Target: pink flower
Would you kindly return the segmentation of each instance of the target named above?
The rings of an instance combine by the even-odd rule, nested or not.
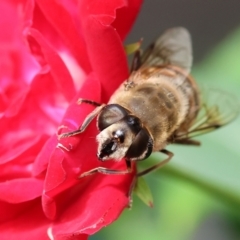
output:
[[[9,1],[5,0],[0,2],[1,15],[0,54],[0,93],[1,155],[0,162],[1,166],[0,199],[0,239],[84,239],[115,220],[129,203],[128,193],[135,174],[109,176],[100,174],[78,179],[80,174],[100,165],[96,157],[96,144],[95,137],[98,130],[93,122],[83,134],[63,140],[63,144],[69,147],[69,152],[57,147],[58,142],[56,134],[58,127],[64,125],[67,131],[75,130],[80,126],[87,114],[94,108],[84,103],[80,106],[75,103],[79,97],[106,103],[113,92],[128,75],[128,66],[122,43],[130,29],[140,8],[141,0],[85,0],[73,1],[55,0],[51,1],[43,0],[31,0]],[[109,168],[118,169],[125,168],[125,163],[116,163],[112,161],[103,165]]]

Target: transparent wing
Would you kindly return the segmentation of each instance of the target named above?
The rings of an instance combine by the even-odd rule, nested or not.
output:
[[[190,72],[192,64],[192,49],[191,38],[189,32],[185,28],[181,27],[177,27],[175,28],[169,29],[162,34],[158,39],[145,50],[141,58],[141,63],[142,67],[155,66],[163,65],[168,64],[177,66],[183,69],[188,73]]]
[[[240,111],[240,105],[238,99],[228,93],[220,90],[214,89],[210,89],[203,92],[202,99],[203,99],[200,110],[196,119],[192,125],[186,133],[176,133],[175,140],[183,139],[187,139],[210,132],[229,123],[235,119],[238,115]]]

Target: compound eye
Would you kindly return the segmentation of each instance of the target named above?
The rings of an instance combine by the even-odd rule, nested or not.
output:
[[[127,124],[127,125],[130,129],[132,132],[132,133],[136,134],[142,129],[142,125],[140,120],[136,117],[131,115],[129,115],[124,118],[126,119],[124,119]]]
[[[126,154],[126,158],[133,160],[143,160],[150,156],[150,155],[152,152],[153,145],[153,141],[146,129],[142,129],[136,136],[134,140],[128,150]]]
[[[110,104],[106,106],[99,115],[98,118],[98,129],[101,131],[106,128],[124,118],[128,113],[128,111],[124,108],[117,104]]]

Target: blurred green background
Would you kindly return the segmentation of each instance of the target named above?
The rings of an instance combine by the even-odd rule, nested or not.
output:
[[[125,239],[138,240],[159,240],[240,240],[240,116],[235,121],[221,129],[196,138],[203,144],[199,147],[169,145],[167,149],[174,152],[175,156],[167,166],[145,177],[153,195],[154,207],[149,209],[135,194],[133,200],[133,206],[131,210],[126,209],[117,221],[89,238],[93,240],[121,240]],[[240,9],[240,2],[234,1],[218,1],[214,1],[208,6],[204,3],[192,1],[196,5],[188,5],[188,1],[179,1],[175,9],[175,1],[151,1],[143,4],[143,10],[127,42],[133,42],[146,35],[147,45],[166,28],[180,25],[193,30],[193,46],[197,48],[196,59],[192,74],[200,85],[208,86],[223,89],[237,96],[240,102],[240,15],[238,10],[238,18],[235,18],[236,8]],[[148,160],[141,163],[140,168],[153,164],[163,156],[155,153]],[[148,24],[152,27],[152,33],[145,33],[143,25]],[[161,19],[169,8],[169,15],[162,25]],[[149,14],[151,6],[155,9]],[[197,44],[201,46],[196,46],[194,39],[197,39]],[[203,38],[204,31],[208,31],[212,34],[205,33]],[[143,33],[138,35],[142,27]],[[197,35],[197,28],[201,30]],[[200,43],[198,38],[202,39]]]

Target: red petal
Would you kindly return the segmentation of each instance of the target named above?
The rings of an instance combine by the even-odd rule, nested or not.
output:
[[[72,53],[75,57],[83,69],[88,73],[91,69],[89,62],[88,57],[86,50],[86,45],[84,40],[82,36],[80,25],[77,18],[77,6],[74,1],[60,1],[54,0],[50,1],[46,0],[37,0],[38,4],[48,21],[50,22],[66,44],[68,48]]]
[[[34,157],[42,145],[46,140],[46,138],[37,136],[24,132],[13,133],[9,131],[8,133],[4,133],[4,138],[0,138],[4,143],[0,152],[1,157],[0,162],[0,164],[4,164],[12,161],[18,158],[19,158],[19,160],[23,159],[30,158],[31,153]],[[30,162],[29,160],[27,161],[22,161],[21,164],[23,164],[23,162]]]
[[[31,55],[25,43],[22,38],[22,25],[26,24],[24,21],[23,23],[21,7],[17,4],[11,4],[6,1],[0,1],[1,16],[0,21],[0,47],[1,45],[0,64],[1,68],[0,75],[0,87],[1,91],[0,96],[0,111],[3,112],[7,111],[5,115],[15,115],[21,105],[22,104],[17,104],[14,106],[15,102],[21,103],[24,98],[28,88],[28,85],[39,70],[39,66],[35,60]],[[2,117],[5,114],[1,114]]]
[[[0,140],[5,143],[2,147],[3,152],[6,152],[6,154],[0,153],[1,157],[1,177],[2,181],[8,181],[13,179],[24,178],[31,178],[33,161],[46,140],[46,136],[31,136],[33,135],[23,137],[24,131],[23,133],[19,132],[18,134],[14,134],[10,133],[5,135],[5,138]],[[15,138],[13,141],[13,135]]]
[[[32,202],[30,201],[20,203],[16,204],[8,203],[9,202],[0,201],[0,225],[4,222],[8,221],[15,218],[24,212],[27,212],[32,206]],[[0,238],[1,240],[1,235]]]
[[[116,18],[116,9],[123,7],[126,2],[122,0],[114,1],[93,1],[85,0],[81,1],[80,10],[80,16],[82,16],[82,24],[84,36],[87,43],[87,48],[90,60],[94,71],[102,84],[103,91],[102,94],[102,99],[105,103],[109,98],[112,93],[128,76],[128,66],[126,56],[121,39],[117,31],[110,25]]]
[[[5,0],[5,2],[9,2],[10,3],[17,9],[19,16],[21,19],[21,26],[23,31],[27,30],[30,26],[32,23],[33,12],[34,6],[34,1],[32,0],[9,0],[7,1]],[[12,15],[11,17],[13,17]],[[16,22],[15,23],[16,25]]]
[[[69,72],[61,58],[59,57],[57,53],[47,42],[43,37],[37,30],[31,29],[30,34],[36,39],[38,43],[41,47],[42,52],[47,63],[50,65],[51,69],[51,73],[56,84],[56,87],[65,95],[66,99],[66,100],[71,101],[73,97],[74,97],[76,93],[75,88],[73,84],[73,81],[69,73]]]
[[[126,6],[122,8],[116,10],[116,18],[112,25],[114,27],[115,27],[122,40],[124,40],[132,27],[133,24],[140,10],[142,4],[142,0],[128,0]]]
[[[116,17],[116,10],[120,8],[125,7],[127,4],[125,0],[113,0],[115,1],[107,0],[83,0],[79,2],[80,6],[80,16],[83,20],[82,21],[84,22],[86,17],[93,16],[97,17],[100,23],[108,26],[112,24]]]
[[[57,141],[56,136],[52,136],[52,137],[48,139],[48,140],[43,146],[37,156],[34,162],[33,167],[33,176],[36,176],[40,174],[46,170],[48,166],[49,160],[51,156],[51,155],[54,151],[57,144]]]
[[[0,239],[3,240],[7,240],[9,239],[14,240],[25,239],[44,240],[48,240],[50,239],[48,235],[48,230],[50,227],[50,221],[46,219],[42,212],[40,203],[39,199],[38,199],[28,204],[28,209],[25,209],[25,211],[21,213],[13,219],[10,220],[5,222],[0,225]],[[24,208],[21,209],[24,210]]]
[[[31,200],[41,196],[43,189],[43,180],[32,178],[19,178],[17,179],[16,179],[0,183],[0,199],[7,202],[12,203],[19,203],[25,201]]]
[[[55,225],[54,223],[53,231],[56,235],[61,234],[70,235],[71,232],[78,233],[93,234],[105,226],[106,226],[115,220],[129,203],[128,193],[130,184],[132,180],[132,175],[120,176],[110,176],[99,174],[84,179],[80,179],[78,189],[76,189],[76,194],[72,201],[70,206],[63,213],[59,220]],[[119,163],[111,167],[113,168],[119,168]],[[81,188],[81,185],[86,187]],[[70,195],[66,193],[66,195]]]

